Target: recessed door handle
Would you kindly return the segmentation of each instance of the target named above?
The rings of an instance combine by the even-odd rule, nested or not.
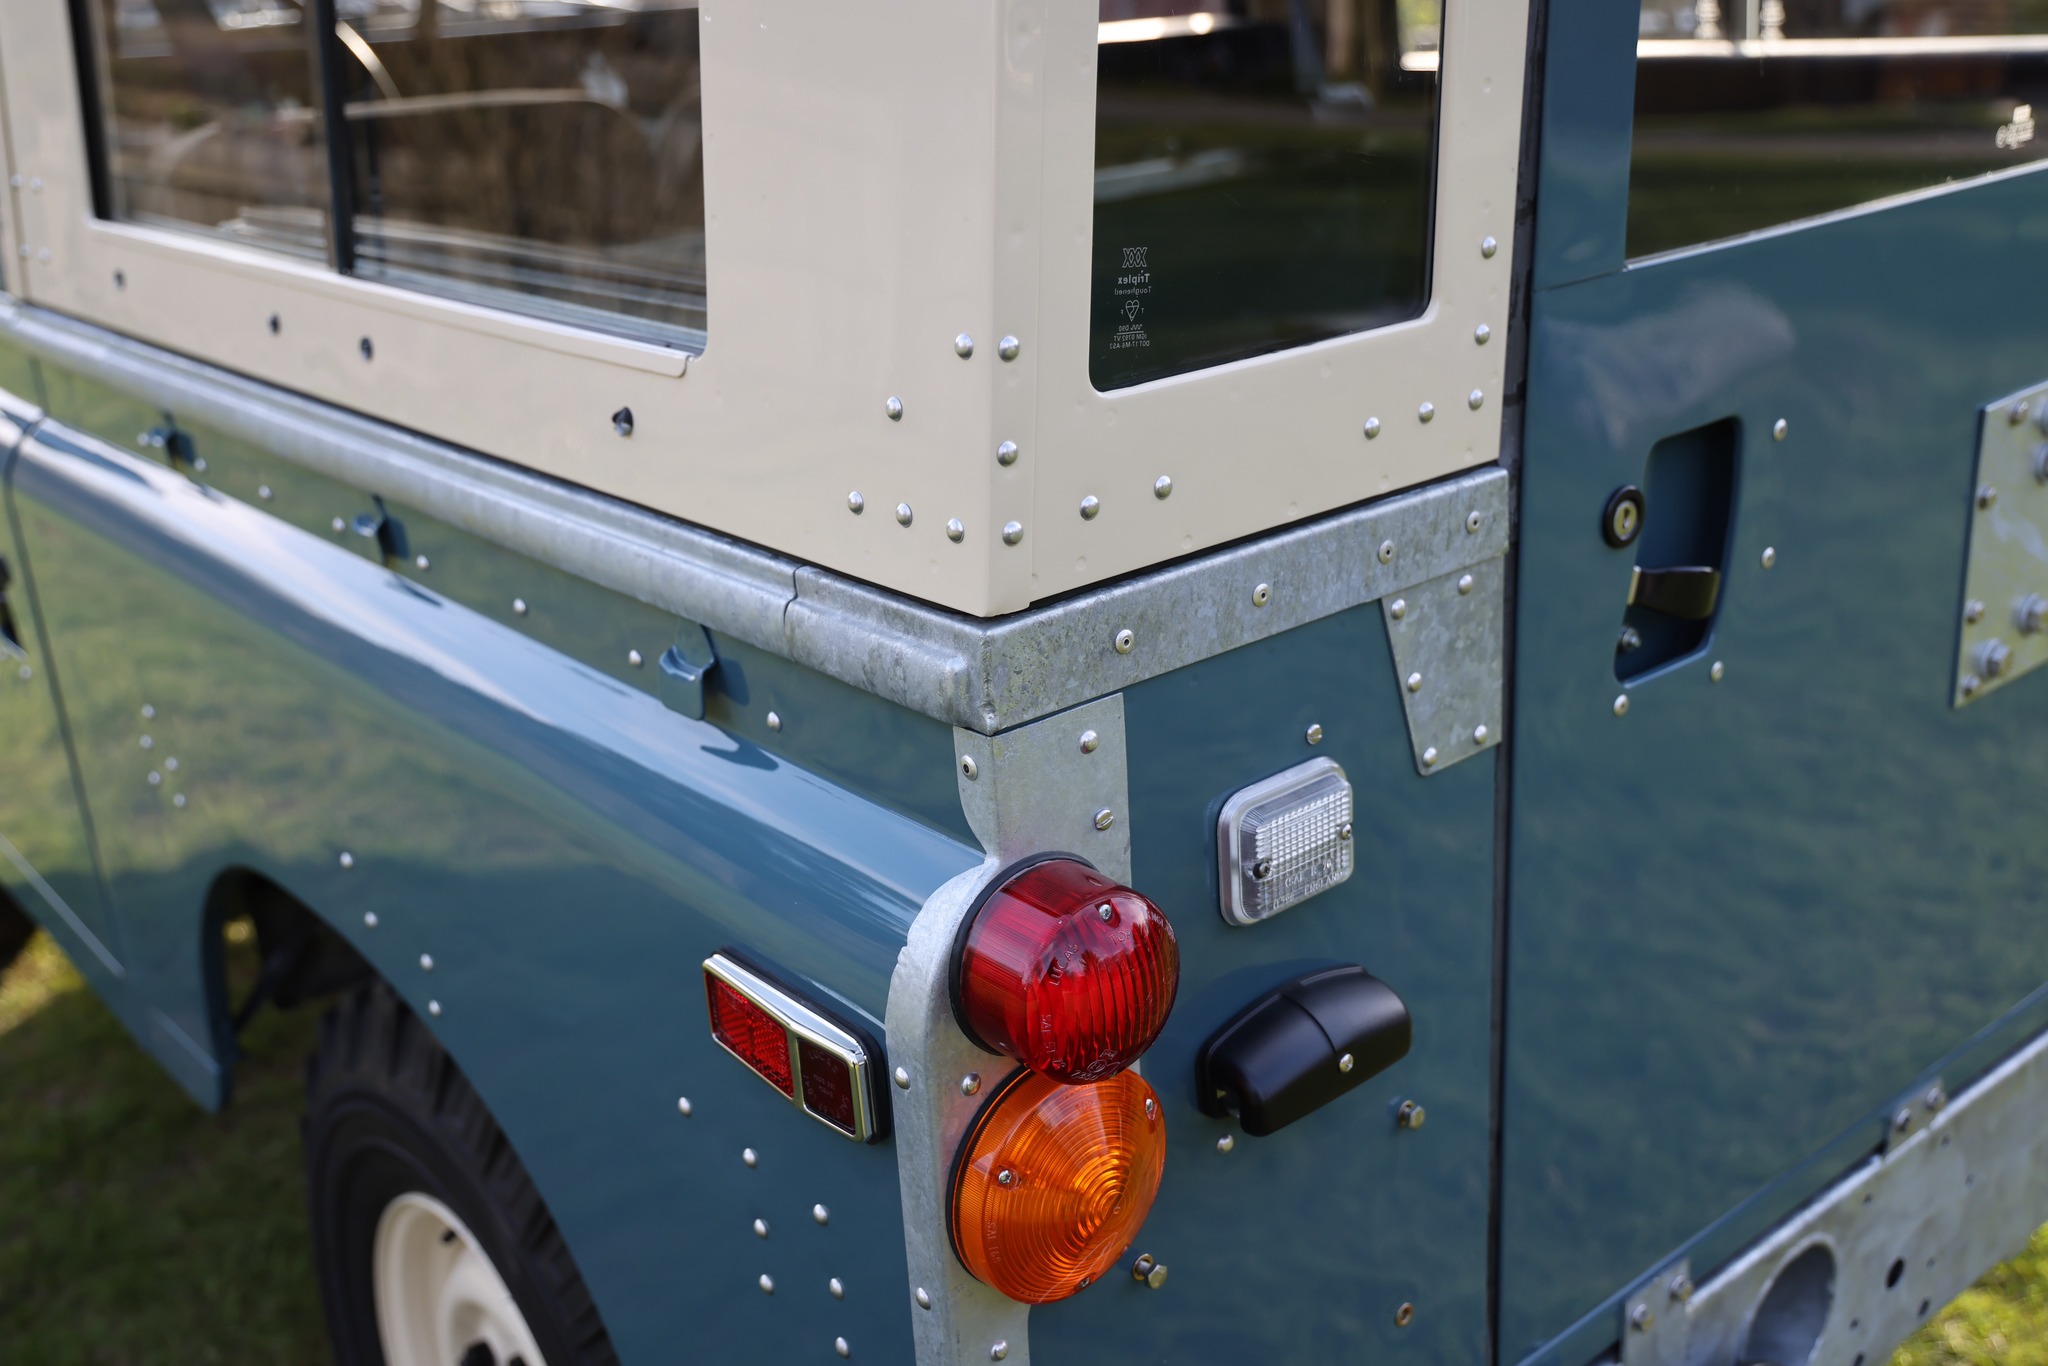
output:
[[[1707,566],[1676,566],[1652,569],[1636,566],[1633,573],[1627,604],[1685,620],[1706,620],[1714,614],[1721,582],[1721,571]]]

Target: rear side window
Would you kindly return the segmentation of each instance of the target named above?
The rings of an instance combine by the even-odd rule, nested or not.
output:
[[[1632,257],[1690,246],[2027,163],[2048,154],[2048,128],[2037,132],[2035,109],[2048,118],[2048,5],[2029,0],[1645,0],[1641,10],[1627,242]]]
[[[1440,0],[1100,0],[1089,372],[1096,389],[1107,390],[1413,318],[1427,305],[1437,118]]]
[[[292,255],[327,260],[343,273],[692,349],[702,349],[706,326],[700,83],[696,0],[334,0],[332,25],[314,21],[322,0],[92,0],[102,213],[118,220],[204,233]]]

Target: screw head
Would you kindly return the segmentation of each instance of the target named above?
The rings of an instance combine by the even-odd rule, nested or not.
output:
[[[946,533],[950,541],[957,544],[964,540],[965,530],[964,522],[957,518],[951,518],[946,525]]]
[[[890,396],[885,403],[885,413],[890,421],[900,421],[904,412],[904,405],[900,398],[895,396]]]
[[[1311,723],[1306,729],[1304,737],[1307,743],[1313,746],[1321,743],[1324,737],[1324,730],[1320,723]]]
[[[1475,411],[1483,407],[1484,397],[1483,391],[1475,389],[1468,394],[1468,406]]]
[[[914,517],[913,510],[909,504],[900,502],[895,508],[895,516],[900,525],[908,527],[912,524]]]
[[[1112,923],[1115,918],[1115,912],[1113,906],[1106,902],[1099,906],[1097,912],[1099,920],[1105,923]],[[1151,1103],[1148,1098],[1147,1105]]]
[[[963,777],[972,780],[978,776],[978,766],[974,758],[968,755],[962,755],[959,762],[959,771]]]
[[[954,338],[954,348],[957,355],[964,359],[972,356],[974,348],[974,344],[971,336],[963,332]]]
[[[1169,497],[1173,490],[1173,481],[1170,476],[1162,475],[1154,481],[1153,490],[1156,498],[1164,500]]]
[[[1772,427],[1773,440],[1781,442],[1787,438],[1789,428],[1787,420],[1781,417],[1775,420]]]
[[[998,445],[996,455],[999,465],[1006,467],[1014,465],[1018,457],[1018,446],[1014,441],[1006,440]]]
[[[629,407],[622,407],[612,414],[611,421],[616,434],[621,437],[629,437],[633,434],[635,425],[634,415]]]
[[[1269,603],[1271,595],[1271,586],[1265,582],[1256,585],[1251,595],[1253,604],[1258,607],[1263,607]]]
[[[1093,520],[1100,512],[1100,501],[1095,495],[1088,495],[1083,498],[1079,505],[1079,512],[1083,520]]]
[[[1015,1175],[1011,1169],[1003,1168],[997,1174],[997,1183],[1006,1188],[1012,1186],[1015,1182]]]
[[[1024,535],[1024,529],[1021,523],[1013,520],[1005,523],[1002,529],[1001,536],[1005,545],[1014,546],[1020,543]]]
[[[1617,696],[1612,705],[1612,712],[1617,717],[1625,716],[1629,709],[1629,699],[1626,693]]]
[[[1006,335],[998,342],[998,353],[1003,361],[1014,361],[1020,353],[1021,345],[1017,337],[1010,335]]]
[[[1476,534],[1484,524],[1484,515],[1479,510],[1475,509],[1469,512],[1465,520],[1465,524],[1468,534]]]
[[[1482,239],[1480,246],[1481,256],[1490,260],[1497,252],[1498,244],[1495,238],[1491,236],[1487,236]]]
[[[1378,416],[1370,416],[1363,425],[1363,434],[1368,440],[1376,438],[1380,433],[1382,424]]]
[[[1079,738],[1079,747],[1082,753],[1086,754],[1095,752],[1099,745],[1099,738],[1096,732],[1091,729],[1083,732]]]
[[[978,1073],[970,1072],[963,1077],[959,1085],[960,1092],[964,1096],[972,1096],[978,1093],[981,1088],[981,1078]]]
[[[1099,831],[1107,831],[1112,827],[1115,818],[1113,811],[1108,808],[1102,808],[1095,813],[1093,819],[1094,828]]]
[[[1377,553],[1379,561],[1384,564],[1388,564],[1393,561],[1395,554],[1395,544],[1390,540],[1385,540],[1379,545]]]
[[[1433,420],[1435,413],[1434,405],[1430,402],[1424,402],[1418,407],[1417,414],[1419,422],[1426,424]]]
[[[1114,639],[1114,649],[1121,654],[1129,654],[1135,646],[1135,635],[1128,627],[1118,631]]]

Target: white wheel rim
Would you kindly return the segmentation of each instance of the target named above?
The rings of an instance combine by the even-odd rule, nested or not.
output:
[[[505,1282],[479,1243],[456,1214],[443,1203],[423,1193],[410,1192],[393,1199],[379,1218],[372,1253],[373,1296],[386,1366],[464,1366],[480,1343],[496,1366],[547,1366]]]

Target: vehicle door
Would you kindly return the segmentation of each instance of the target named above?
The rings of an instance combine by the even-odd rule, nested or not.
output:
[[[1751,5],[1613,0],[1551,9],[1539,183],[1520,522],[1500,1258],[1501,1360],[1586,1361],[1616,1342],[1619,1294],[1684,1255],[1696,1280],[1884,1140],[1887,1116],[1938,1078],[1953,1089],[2042,1023],[2048,948],[2038,930],[2048,853],[2028,829],[2048,792],[2048,752],[2032,740],[2048,702],[2031,594],[2048,590],[2038,547],[2048,526],[2041,403],[2048,344],[2031,303],[2048,212],[2031,109],[2048,97],[2040,18],[1950,3]]]

